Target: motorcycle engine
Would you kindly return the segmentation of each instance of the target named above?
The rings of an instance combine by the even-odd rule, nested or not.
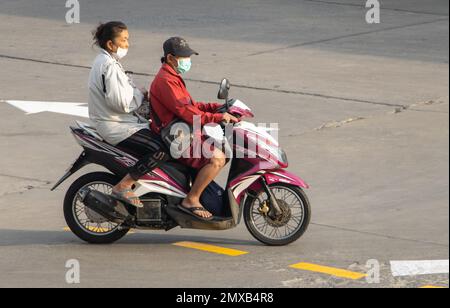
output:
[[[137,211],[136,215],[137,217],[137,221],[142,224],[155,223],[161,223],[163,218],[162,215],[162,200],[160,199],[143,199],[141,200],[144,206],[143,208],[138,208]]]

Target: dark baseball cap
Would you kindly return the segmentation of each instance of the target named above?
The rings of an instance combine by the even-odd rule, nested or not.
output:
[[[165,41],[163,46],[164,52],[164,56],[166,56],[170,54],[177,57],[190,57],[193,55],[199,55],[199,53],[198,53],[192,49],[190,47],[186,40],[180,37],[172,37]]]

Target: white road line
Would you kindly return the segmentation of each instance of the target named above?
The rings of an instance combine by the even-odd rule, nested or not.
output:
[[[89,118],[87,103],[54,102],[34,101],[26,101],[8,100],[4,101],[4,102],[23,111],[28,115],[33,114],[44,112],[49,112],[62,114],[76,116],[85,118]]]
[[[449,274],[449,260],[424,260],[422,261],[391,261],[391,269],[393,277],[410,276],[422,275],[437,274]]]

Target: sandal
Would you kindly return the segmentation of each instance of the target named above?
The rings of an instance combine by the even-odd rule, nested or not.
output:
[[[206,212],[210,212],[205,209],[206,208],[200,207],[187,208],[181,205],[178,205],[178,208],[184,212],[198,219],[206,221],[210,221],[214,219],[214,217],[213,216],[209,217],[202,217],[195,213],[197,211]]]
[[[124,189],[126,190],[122,190],[119,192],[112,192],[111,197],[112,197],[118,201],[122,202],[135,207],[139,208],[143,208],[144,206],[139,197],[136,196],[132,197],[126,197],[125,195],[129,193],[134,193],[134,191],[130,189]]]

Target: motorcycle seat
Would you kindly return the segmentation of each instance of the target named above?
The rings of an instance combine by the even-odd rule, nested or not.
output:
[[[192,180],[194,179],[196,175],[195,170],[182,164],[175,160],[172,159],[162,164],[161,164],[160,168],[174,179],[177,183],[183,187],[189,188]],[[86,134],[94,138],[99,141],[110,145],[98,134],[96,129],[89,124],[78,121],[76,121],[77,127],[81,130]],[[122,148],[118,148],[126,153],[135,156],[137,155],[130,149]],[[162,141],[160,141],[162,146]],[[117,148],[116,146],[113,147]]]
[[[90,136],[93,137],[99,141],[106,142],[98,133],[96,129],[90,125],[86,123],[78,121],[76,121],[77,126],[86,133]]]

